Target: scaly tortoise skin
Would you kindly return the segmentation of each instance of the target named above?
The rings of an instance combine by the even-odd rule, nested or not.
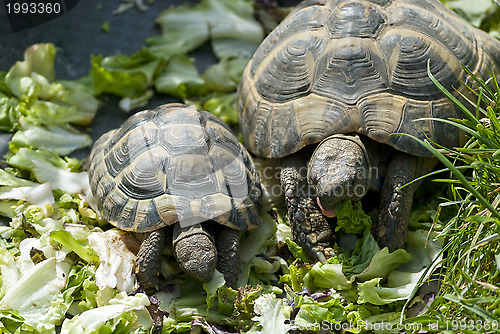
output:
[[[247,148],[257,156],[284,159],[281,179],[295,237],[313,256],[327,246],[332,233],[325,219],[320,219],[308,209],[329,213],[334,204],[345,199],[358,199],[363,196],[333,196],[334,189],[345,190],[356,185],[367,187],[376,180],[359,176],[354,170],[384,165],[387,171],[381,192],[380,215],[372,230],[380,245],[394,249],[404,246],[409,212],[415,187],[397,188],[432,168],[431,153],[409,136],[389,136],[393,133],[403,133],[450,147],[461,145],[463,137],[456,127],[429,118],[461,118],[462,114],[436,87],[429,78],[427,68],[444,87],[461,100],[459,93],[469,94],[463,82],[470,80],[462,65],[466,66],[479,78],[488,79],[492,72],[500,74],[500,42],[484,32],[470,26],[436,0],[380,0],[364,1],[318,0],[303,2],[264,40],[245,69],[239,89],[239,107],[240,126]],[[305,184],[310,194],[309,198],[296,193]],[[321,142],[313,155],[308,146]],[[299,169],[308,164],[307,176]],[[314,220],[306,219],[312,215]]]
[[[215,267],[225,274],[228,285],[235,285],[239,272],[239,256],[238,251],[239,233],[257,226],[260,222],[261,185],[258,173],[250,156],[225,123],[212,114],[179,104],[169,104],[134,114],[117,129],[105,133],[94,143],[90,156],[89,176],[91,189],[97,201],[98,209],[111,224],[123,230],[145,234],[138,255],[138,280],[147,287],[156,285],[161,262],[160,255],[165,237],[165,227],[173,226],[173,249],[180,266],[189,274],[201,281],[210,281]],[[211,226],[205,221],[215,221],[219,225]]]

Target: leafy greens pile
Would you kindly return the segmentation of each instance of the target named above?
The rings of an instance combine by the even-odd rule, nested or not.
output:
[[[243,235],[241,242],[242,268],[237,290],[225,287],[223,276],[217,272],[210,283],[200,284],[182,273],[169,249],[164,250],[162,267],[163,285],[152,297],[137,289],[133,267],[138,244],[134,238],[109,226],[94,209],[86,172],[82,171],[81,162],[68,156],[72,151],[91,145],[90,137],[72,125],[90,125],[99,105],[98,96],[105,93],[121,97],[120,106],[127,111],[143,105],[156,93],[168,94],[213,112],[232,125],[237,124],[235,91],[244,66],[263,37],[262,27],[253,19],[253,5],[247,0],[205,0],[194,6],[186,5],[170,8],[156,19],[163,33],[148,40],[149,46],[130,56],[120,55],[110,57],[92,56],[89,76],[73,82],[57,82],[54,69],[55,47],[50,44],[37,44],[26,50],[25,61],[16,63],[8,72],[0,72],[0,128],[4,131],[14,132],[0,177],[0,213],[9,219],[0,229],[0,331],[10,333],[54,333],[57,326],[61,333],[161,332],[254,333],[287,333],[294,329],[318,331],[325,322],[331,330],[341,328],[352,333],[365,332],[360,323],[399,323],[403,306],[409,302],[420,282],[428,277],[440,257],[442,244],[421,228],[408,233],[408,249],[391,252],[379,248],[369,232],[370,221],[358,204],[345,203],[338,210],[341,219],[340,228],[359,237],[353,250],[342,250],[325,264],[310,262],[300,248],[291,239],[290,229],[279,206],[267,205],[261,226]],[[209,40],[219,62],[200,74],[187,54]],[[380,333],[392,331],[379,329]]]
[[[96,97],[105,92],[121,97],[120,106],[123,110],[128,111],[145,105],[155,92],[169,95],[186,100],[201,109],[207,110],[215,114],[231,125],[237,125],[236,100],[236,89],[243,70],[253,53],[264,37],[263,27],[253,18],[254,9],[251,1],[205,0],[194,6],[187,4],[171,8],[163,12],[157,17],[156,22],[161,28],[162,34],[147,39],[148,46],[131,55],[119,55],[106,57],[92,56],[89,77],[82,79]],[[209,41],[218,62],[201,74],[188,54]]]

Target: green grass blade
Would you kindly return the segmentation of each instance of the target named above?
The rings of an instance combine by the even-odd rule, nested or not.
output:
[[[488,236],[484,238],[479,241],[473,246],[471,248],[469,251],[482,247],[490,243],[497,242],[500,240],[500,234],[496,233],[493,234]],[[496,221],[495,222],[498,226],[498,221]]]
[[[427,69],[428,75],[431,80],[441,92],[453,102],[468,118],[476,124],[479,124],[479,122],[475,116],[459,101],[458,101],[454,95],[453,95],[447,90],[444,87],[432,74],[430,70],[430,58],[427,63]]]
[[[438,121],[452,125],[466,132],[479,140],[484,144],[490,147],[496,146],[498,146],[494,144],[488,139],[483,136],[482,136],[476,131],[464,125],[451,120],[436,118],[420,118],[415,121],[422,120],[427,120]]]
[[[487,321],[498,321],[498,319],[486,311],[478,305],[471,305],[463,301],[460,297],[449,294],[445,294],[444,298],[450,301],[460,305],[465,308],[474,313],[482,318]]]
[[[476,118],[480,119],[481,102],[483,97],[484,90],[482,89],[480,89],[476,104]]]
[[[477,104],[476,104],[464,94],[461,92],[457,92],[465,101],[471,105],[471,106],[476,105],[476,117],[478,120],[480,117],[480,113],[484,115],[486,115],[486,113],[484,109],[480,106],[477,106]],[[469,91],[475,95],[478,93],[472,88],[468,86],[466,86]]]
[[[500,123],[492,107],[490,106],[489,105],[486,109],[488,118],[490,120],[493,131],[494,130],[497,134],[500,130]]]
[[[494,94],[492,90],[488,87],[487,83],[480,79],[476,77],[472,71],[464,65],[462,64],[463,69],[465,70],[468,75],[472,78],[473,82],[473,83],[478,89],[483,90],[487,93],[487,97],[491,100],[495,99],[494,98]]]
[[[449,169],[448,168],[444,168],[436,171],[433,171],[417,178],[398,188],[398,190],[408,186],[414,183],[424,179],[428,177],[436,175],[440,173],[449,171]],[[433,182],[438,182],[445,183],[443,182],[456,183],[460,183],[460,182],[456,180],[446,179],[433,179]],[[459,166],[458,169],[468,169],[471,167],[469,166]]]
[[[500,95],[500,87],[498,81],[497,81],[494,69],[492,69],[492,77],[497,93],[495,96],[495,103],[498,107],[500,104],[500,99],[499,101]]]
[[[500,219],[500,214],[475,188],[471,186],[467,179],[452,162],[451,162],[440,152],[428,143],[422,140],[411,135],[405,134],[391,134],[391,136],[407,136],[415,140],[427,149],[442,162],[445,166],[449,168],[452,173],[462,184],[470,193],[474,195],[479,202],[485,207],[496,217]]]

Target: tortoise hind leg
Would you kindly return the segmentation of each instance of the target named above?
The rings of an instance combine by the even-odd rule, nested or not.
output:
[[[380,213],[377,221],[372,228],[372,233],[381,248],[386,247],[391,251],[404,247],[408,228],[410,211],[412,204],[414,193],[420,182],[416,182],[403,188],[399,188],[412,181],[416,178],[431,171],[436,161],[430,158],[421,158],[402,152],[398,151],[389,164],[386,176],[381,190],[380,199]]]
[[[217,259],[217,251],[212,236],[198,224],[193,225],[182,228],[179,223],[174,225],[173,242],[174,253],[181,268],[191,276],[200,281],[207,282],[211,280],[214,271],[216,267]]]
[[[239,231],[222,225],[217,225],[217,234],[215,239],[218,255],[217,268],[222,274],[223,272],[226,281],[226,285],[233,288],[236,288],[240,272],[240,260],[239,247],[240,233]]]
[[[138,280],[145,289],[158,287],[158,276],[161,266],[161,251],[164,245],[165,233],[165,229],[163,228],[147,233],[139,249],[137,257],[137,276]]]

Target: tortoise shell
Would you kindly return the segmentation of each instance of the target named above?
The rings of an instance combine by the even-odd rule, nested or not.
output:
[[[89,175],[91,191],[97,200],[98,208],[105,219],[120,229],[137,232],[147,232],[180,222],[182,227],[209,220],[213,220],[237,230],[247,230],[260,223],[259,212],[261,187],[258,173],[250,156],[226,124],[214,115],[179,104],[169,104],[134,114],[119,127],[104,134],[94,143],[90,156]]]
[[[444,87],[458,97],[468,91],[463,83],[470,79],[461,64],[466,66],[479,78],[488,79],[493,71],[500,74],[500,42],[484,32],[470,26],[436,0],[382,0],[360,1],[325,0],[321,1],[306,1],[289,15],[262,43],[245,69],[239,89],[239,107],[240,127],[249,150],[261,157],[283,157],[334,134],[356,132],[414,155],[431,156],[428,151],[411,138],[403,136],[390,136],[391,133],[405,133],[421,139],[427,138],[445,146],[460,145],[459,129],[429,118],[462,118],[462,114],[454,106],[436,87],[429,78],[427,68]]]

